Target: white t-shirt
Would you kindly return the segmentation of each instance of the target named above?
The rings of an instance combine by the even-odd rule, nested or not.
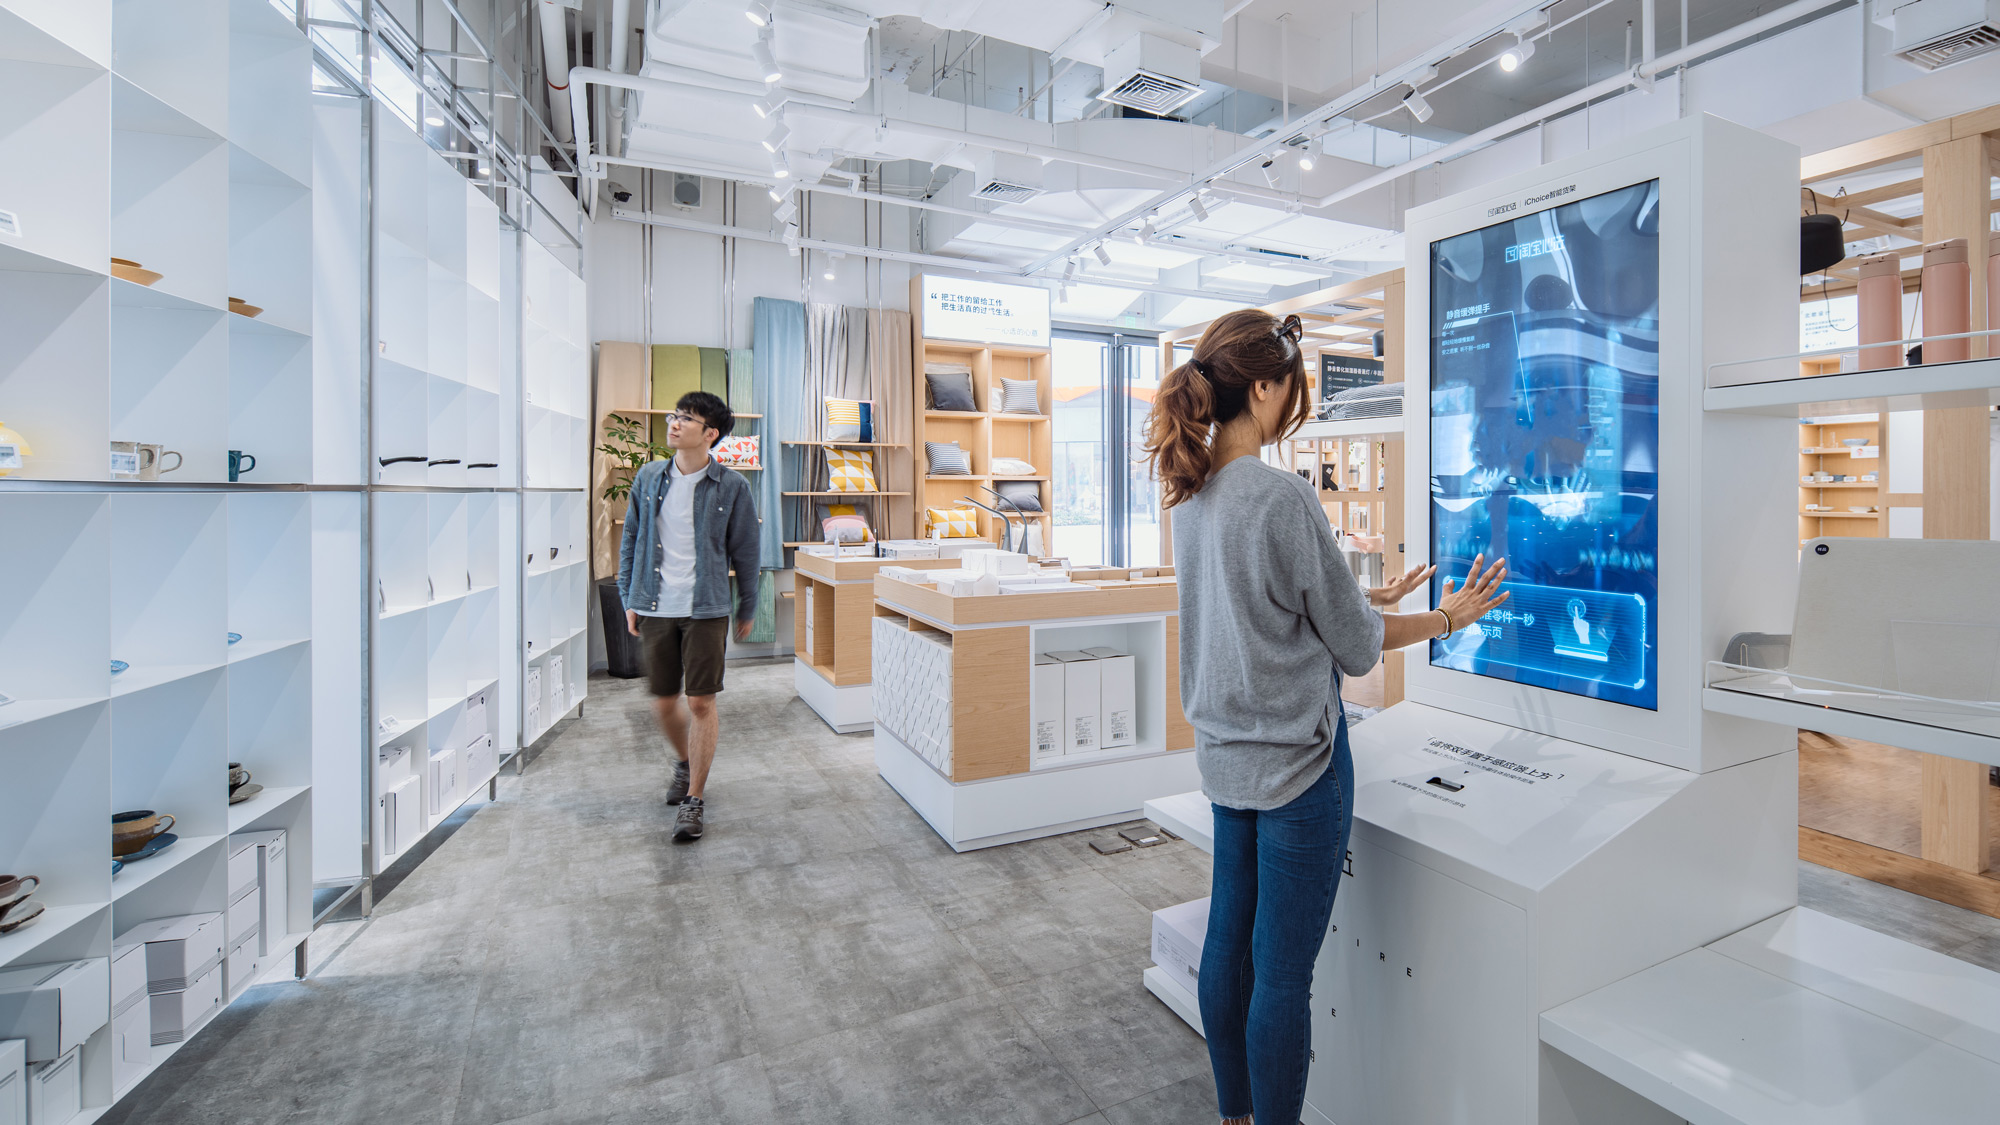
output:
[[[656,527],[662,550],[659,569],[659,596],[652,616],[683,618],[691,616],[695,576],[694,492],[705,471],[689,476],[679,472],[677,462],[670,460],[667,469],[667,482],[656,521]]]

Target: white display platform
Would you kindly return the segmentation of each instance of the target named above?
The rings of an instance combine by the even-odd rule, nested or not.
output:
[[[1992,1120],[2000,1101],[2000,974],[1801,908],[1787,912],[1702,949],[1691,951],[1542,1015],[1541,1040],[1681,1119],[1706,1125],[1838,1125],[1880,1122],[1925,1125]]]
[[[1198,998],[1174,980],[1173,976],[1156,964],[1144,970],[1142,978],[1145,987],[1165,1004],[1198,1034],[1206,1036],[1200,1014]]]
[[[1200,782],[1193,749],[1047,769],[958,784],[945,777],[890,732],[878,727],[873,735],[878,773],[958,852],[1053,835],[1136,819],[1150,795],[1177,792]]]
[[[842,686],[833,684],[815,670],[807,660],[794,657],[795,689],[800,698],[837,733],[847,734],[873,730],[875,726],[871,683]]]

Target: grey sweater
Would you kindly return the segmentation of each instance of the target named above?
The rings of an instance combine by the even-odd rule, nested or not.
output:
[[[1195,732],[1197,762],[1210,800],[1227,808],[1266,810],[1286,805],[1319,779],[1329,765],[1339,702],[1334,668],[1355,676],[1372,669],[1381,651],[1384,624],[1338,551],[1314,490],[1304,479],[1246,455],[1220,468],[1198,494],[1172,509],[1174,555],[1180,606],[1180,687],[1183,709]]]

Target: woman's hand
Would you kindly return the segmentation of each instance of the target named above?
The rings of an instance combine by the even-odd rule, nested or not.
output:
[[[1395,606],[1406,596],[1427,581],[1435,570],[1435,566],[1418,566],[1412,568],[1402,576],[1367,592],[1370,604],[1377,607]]]
[[[1475,558],[1463,587],[1455,589],[1451,579],[1445,581],[1439,607],[1447,616],[1451,630],[1462,629],[1483,617],[1487,612],[1507,600],[1510,594],[1498,591],[1507,576],[1504,557],[1481,569],[1485,559],[1482,554]]]

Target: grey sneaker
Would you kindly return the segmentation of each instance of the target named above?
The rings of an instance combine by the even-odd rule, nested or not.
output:
[[[702,798],[688,796],[680,805],[672,838],[677,842],[688,842],[699,840],[703,833],[703,819],[704,803]]]
[[[687,797],[690,786],[690,768],[687,761],[678,761],[674,768],[672,778],[664,802],[670,805],[680,805]]]

